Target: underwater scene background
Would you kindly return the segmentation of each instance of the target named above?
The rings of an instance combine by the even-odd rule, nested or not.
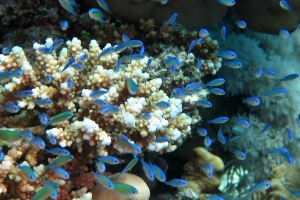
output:
[[[178,200],[182,199],[203,200],[284,200],[300,199],[299,134],[297,130],[300,125],[300,89],[299,85],[300,37],[300,2],[296,0],[121,0],[42,0],[0,0],[0,147],[0,199],[118,200]]]

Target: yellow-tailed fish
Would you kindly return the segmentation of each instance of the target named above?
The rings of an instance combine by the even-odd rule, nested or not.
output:
[[[93,175],[96,180],[97,180],[100,185],[107,189],[112,190],[114,189],[114,183],[108,178],[104,175],[102,174],[97,174],[93,172]]]
[[[16,163],[17,166],[20,170],[22,174],[29,182],[35,182],[36,180],[36,176],[33,170],[28,166],[27,165],[21,166],[20,165]]]
[[[73,113],[69,111],[67,111],[62,113],[61,113],[51,118],[45,125],[46,126],[56,124],[64,121],[70,119],[73,115]]]
[[[2,140],[8,142],[13,142],[18,140],[22,138],[22,133],[20,131],[8,130],[0,129],[0,140]]]
[[[138,190],[134,187],[130,185],[123,183],[116,183],[115,182],[113,191],[120,194],[125,195],[133,195],[138,194]]]
[[[62,156],[58,158],[51,163],[46,166],[46,168],[50,168],[59,167],[71,161],[74,157],[73,155],[65,155],[67,156]]]

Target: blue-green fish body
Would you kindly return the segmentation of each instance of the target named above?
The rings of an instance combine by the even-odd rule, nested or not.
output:
[[[70,58],[68,62],[64,67],[62,71],[62,72],[66,70],[68,68],[75,62],[75,58],[71,57],[73,58]]]
[[[175,29],[176,19],[178,15],[177,13],[174,13],[164,24],[162,27],[163,27],[167,25],[172,23],[172,28]]]
[[[11,72],[13,71],[7,71],[5,72],[0,72],[0,83],[3,81],[8,80],[14,77],[13,73]]]
[[[96,158],[99,159],[97,160],[103,162],[107,164],[111,164],[114,165],[119,164],[119,159],[115,157],[111,156],[104,156],[100,158]]]
[[[67,171],[62,168],[58,167],[54,167],[56,168],[52,168],[53,172],[60,178],[65,179],[69,179],[70,177]]]
[[[125,195],[133,195],[138,194],[138,190],[134,187],[130,185],[123,183],[115,183],[114,185],[114,189],[111,191],[113,191],[120,194]]]
[[[125,42],[124,42],[126,47],[128,48],[135,47],[141,47],[143,44],[143,42],[139,40],[130,40]]]
[[[138,89],[138,87],[134,80],[130,78],[127,78],[127,87],[128,91],[131,95],[135,95],[137,93]]]
[[[166,59],[165,60],[164,62],[167,68],[168,67],[175,66],[177,70],[178,69],[181,67],[182,67],[183,64],[182,63],[180,60],[174,57],[170,57]]]
[[[30,182],[35,182],[36,180],[36,176],[33,170],[28,166],[24,165],[25,166],[20,166],[20,165],[16,163],[17,166],[26,179]]]
[[[116,139],[115,140],[118,145],[124,152],[128,153],[132,153],[132,144],[129,142],[127,137],[123,135],[121,136],[116,137]]]
[[[217,95],[225,95],[226,93],[223,89],[219,88],[210,88],[209,91],[214,94]]]
[[[155,105],[159,107],[159,108],[166,109],[171,107],[171,104],[169,102],[165,101],[160,101],[155,104]]]
[[[186,187],[188,183],[188,182],[182,179],[174,179],[168,182],[165,182],[165,184],[166,184],[173,187],[179,188]]]
[[[199,33],[199,37],[202,38],[208,37],[210,34],[208,30],[204,28],[203,28],[201,29],[200,29]]]
[[[246,28],[247,25],[245,21],[243,20],[237,20],[236,23],[237,26],[242,29]]]
[[[103,163],[105,162],[102,162],[98,160],[97,160],[95,164],[96,165],[96,169],[101,173],[105,172],[106,168],[105,164]]]
[[[276,74],[273,70],[263,67],[262,70],[263,75],[269,78],[275,78],[276,76]]]
[[[89,96],[93,99],[91,100],[96,100],[97,99],[101,96],[107,93],[109,91],[107,90],[102,88],[98,90],[93,90],[90,94]]]
[[[219,142],[223,143],[221,144],[226,144],[226,139],[223,134],[221,127],[220,128],[218,132],[218,138]]]
[[[49,150],[45,149],[46,153],[50,153],[54,155],[61,156],[71,155],[69,154],[71,153],[67,150],[62,148],[54,148]]]
[[[150,120],[152,116],[150,112],[145,112],[147,113],[143,113],[143,115],[141,117],[146,120]]]
[[[234,152],[233,152],[236,158],[240,160],[245,160],[246,158],[246,154],[243,152],[239,150],[234,150]]]
[[[283,88],[278,88],[276,89],[275,89],[265,93],[264,96],[275,97],[287,97],[288,95],[287,91]]]
[[[138,157],[134,157],[127,165],[121,172],[117,175],[116,180],[123,174],[131,170],[136,164],[139,160],[139,159]]]
[[[19,69],[14,69],[12,72],[14,76],[14,77],[20,79],[18,78],[22,78],[22,71]]]
[[[157,143],[162,143],[170,141],[169,140],[169,138],[165,137],[159,137],[161,138],[157,138],[151,141]]]
[[[294,74],[290,74],[286,76],[279,80],[281,81],[279,82],[284,81],[290,81],[294,80],[299,77],[299,74],[295,73]]]
[[[142,168],[145,173],[146,177],[151,181],[154,181],[155,176],[152,170],[152,169],[149,164],[146,163],[142,157],[141,160],[140,160],[142,164]]]
[[[222,200],[224,199],[216,195],[210,195],[212,196],[207,196],[205,200]]]
[[[206,129],[202,128],[199,128],[198,130],[198,134],[201,136],[207,136],[208,133]]]
[[[150,164],[149,164],[155,176],[155,178],[161,182],[165,182],[166,180],[166,176],[164,172],[157,166],[152,164],[151,162]]]
[[[242,63],[238,61],[228,61],[223,63],[225,64],[225,65],[229,67],[234,69],[238,69],[242,67]]]
[[[89,14],[90,18],[94,19],[95,20],[100,22],[102,28],[104,22],[104,18],[103,18],[104,16],[101,10],[94,8],[93,8],[89,10]]]
[[[104,175],[102,174],[97,174],[93,172],[93,175],[94,177],[100,185],[107,189],[112,190],[114,189],[114,183],[108,178]]]
[[[279,3],[281,7],[285,10],[286,10],[290,11],[291,9],[291,7],[289,3],[285,0],[280,0]]]
[[[25,90],[23,91],[22,91],[15,95],[15,97],[24,98],[29,97],[33,95],[33,91],[31,90]]]
[[[230,118],[223,116],[225,117],[219,117],[212,120],[208,121],[208,123],[219,124],[226,123],[229,119]]]
[[[17,113],[19,111],[19,107],[17,105],[10,103],[8,103],[3,106],[2,107],[3,109],[10,113]]]
[[[206,87],[212,87],[219,86],[225,83],[225,79],[221,78],[216,78],[218,79],[215,79],[205,84]]]
[[[57,188],[58,190],[58,184],[54,182],[49,182],[47,181],[43,178],[44,181],[42,182],[44,183],[46,188],[47,188],[47,190],[49,193],[51,198],[53,199],[57,199],[58,193]]]
[[[279,33],[279,36],[285,39],[289,37],[290,35],[289,31],[285,30],[286,29],[281,29]]]
[[[67,112],[63,112],[51,118],[47,123],[47,124],[44,125],[48,126],[46,125],[51,125],[59,123],[65,121],[69,119],[73,116],[73,113],[69,111],[65,111]]]
[[[260,105],[261,101],[259,98],[255,97],[248,97],[244,99],[242,99],[243,103],[245,103],[252,106],[256,106]]]
[[[232,6],[236,4],[235,0],[218,0],[218,2],[226,6]]]
[[[18,140],[22,138],[22,133],[20,131],[16,131],[10,130],[0,129],[0,140],[2,140],[8,142],[13,142]]]
[[[237,119],[236,122],[236,124],[244,128],[249,128],[250,126],[250,124],[247,120],[243,119]]]
[[[79,71],[83,70],[83,66],[82,65],[78,63],[73,63],[75,64],[71,64],[71,67],[76,70]]]
[[[235,52],[228,50],[220,52],[218,54],[219,57],[230,60],[235,59],[237,56]]]
[[[108,105],[108,102],[102,99],[97,99],[93,101],[92,102],[92,103],[98,106],[103,107]]]
[[[107,106],[102,107],[97,110],[99,110],[102,112],[100,113],[106,116],[109,116],[114,114],[118,112],[119,110],[120,109],[116,106],[107,105]]]
[[[99,54],[98,58],[99,57],[100,58],[101,57],[109,55],[113,52],[114,48],[115,47],[109,47],[105,49]]]
[[[252,193],[265,191],[271,187],[271,183],[269,182],[262,182],[260,183],[259,183],[248,189],[243,192],[246,194]]]
[[[122,57],[127,60],[131,60],[129,61],[134,60],[141,60],[145,58],[145,56],[141,54],[132,54],[130,55]]]
[[[74,15],[77,15],[74,10],[72,6],[68,1],[64,0],[59,0],[60,5],[66,10]]]
[[[221,31],[221,35],[223,40],[225,41],[226,39],[226,27],[224,26],[222,26]]]
[[[101,8],[102,8],[109,13],[111,13],[110,9],[109,9],[107,4],[105,0],[97,0],[97,2]]]
[[[49,187],[52,187],[47,185],[43,187],[32,197],[32,199],[30,200],[46,200],[49,196],[50,198],[51,192],[51,188]]]
[[[51,163],[46,166],[46,168],[50,168],[59,167],[71,161],[74,157],[73,155],[65,155],[67,156],[62,156],[58,158]]]
[[[52,100],[48,99],[39,99],[41,100],[36,100],[34,103],[34,104],[39,106],[40,107],[44,107],[49,106],[52,102]]]
[[[198,101],[193,101],[193,103],[194,103],[198,106],[204,107],[205,108],[209,108],[213,106],[211,102],[207,100],[196,100]]]
[[[29,142],[33,140],[33,134],[28,130],[22,130],[21,132],[23,140],[26,140],[24,141]]]

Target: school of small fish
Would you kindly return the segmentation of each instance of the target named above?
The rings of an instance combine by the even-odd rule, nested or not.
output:
[[[167,181],[166,171],[163,171],[160,167],[141,156],[143,152],[138,143],[131,142],[123,133],[115,136],[114,140],[122,152],[132,155],[132,159],[113,180],[104,175],[108,165],[121,165],[120,159],[110,155],[95,158],[94,166],[97,172],[92,172],[95,182],[105,189],[124,195],[140,193],[135,187],[122,183],[113,183],[123,174],[133,169],[139,162],[145,175],[149,181],[157,180],[171,187],[182,188],[187,186],[188,182],[180,177]],[[66,148],[56,147],[46,150],[46,142],[41,138],[36,136],[29,130],[13,130],[0,128],[0,140],[13,143],[20,140],[34,146],[46,153],[55,156],[57,158],[44,167],[52,172],[58,177],[67,180],[71,178],[67,170],[62,167],[73,160],[74,156]],[[142,60],[146,57],[144,53],[145,47],[142,40],[132,39],[123,34],[121,43],[105,48],[96,58],[100,59],[114,53],[121,53],[128,49],[132,54],[125,55],[116,61],[114,71],[119,71],[123,62]],[[191,82],[182,88],[173,87],[172,96],[178,100],[198,93],[203,90],[207,90],[210,94],[218,96],[226,95],[225,86],[226,80],[222,78],[216,78],[206,83],[200,82]],[[228,116],[215,116],[215,118],[206,120],[208,125],[219,126],[216,138],[210,138],[207,130],[201,127],[197,129],[199,136],[204,137],[204,148],[208,151],[217,139],[223,145],[227,143],[226,134],[222,130],[222,125],[230,120]],[[90,92],[91,103],[97,106],[97,110],[104,116],[111,116],[121,111],[117,105],[111,105],[101,97],[109,93],[108,89],[101,88]],[[250,96],[242,99],[243,103],[249,106],[259,106],[265,98],[288,98],[288,88],[277,87],[259,96]],[[71,120],[76,114],[67,109],[50,118],[44,113],[38,114],[41,126],[45,128]],[[58,183],[48,181],[43,177],[43,187],[36,192],[32,199],[40,200],[49,198],[56,199],[59,193]],[[274,79],[279,84],[286,81],[292,81],[298,78],[299,74],[293,73],[280,78],[270,67],[263,66],[260,70],[253,73],[256,78],[263,78]],[[233,70],[243,70],[243,64],[237,60],[238,54],[231,50],[224,50],[219,52],[217,56],[223,59],[223,64]],[[90,9],[88,13],[90,18],[99,22],[102,27],[105,22],[105,15],[112,13],[105,0],[96,0],[102,10],[95,8]],[[62,68],[61,73],[65,73],[71,68],[77,71],[84,70],[84,62],[88,59],[88,55],[84,54],[77,58],[71,57]],[[27,181],[35,182],[37,177],[32,168],[25,163],[15,163],[15,165]],[[178,57],[169,57],[163,61],[164,66],[169,69],[171,73],[177,73],[184,65]],[[198,33],[199,39],[190,41],[187,54],[193,53],[194,46],[204,41],[210,34],[206,28],[201,28]],[[259,182],[242,193],[248,194],[265,191],[272,187],[271,182]],[[22,70],[16,70],[0,72],[0,82],[23,77]],[[132,96],[137,95],[140,86],[135,79],[127,76],[126,83],[127,91]],[[268,154],[277,154],[283,156],[291,164],[295,163],[288,149],[279,147],[269,150]],[[37,50],[44,55],[50,55],[64,42],[60,38],[49,47],[40,46]],[[21,108],[18,102],[10,102],[0,106],[7,112],[13,114],[20,112]],[[60,5],[67,11],[76,16],[74,9],[77,5],[74,0],[59,0]],[[199,167],[199,173],[203,173],[210,178],[214,178],[214,165],[207,163]],[[207,99],[193,100],[191,103],[201,109],[209,109],[215,105]],[[55,103],[55,99],[45,98],[34,100],[34,105],[47,109],[50,105]],[[14,94],[15,98],[20,100],[33,97],[36,93],[31,88]],[[170,26],[175,30],[178,13],[174,12],[160,27]],[[244,153],[245,149],[235,149],[231,155],[242,162],[247,159],[247,155]],[[248,119],[239,118],[233,122],[242,129],[248,129],[251,125]],[[171,108],[172,104],[165,99],[154,103],[156,107],[162,110]],[[170,138],[162,136],[155,138],[151,142],[161,144],[170,142]],[[288,11],[292,9],[287,0],[280,0],[279,4],[281,8]],[[247,22],[239,18],[234,24],[241,29],[247,28]],[[233,6],[237,3],[233,0],[218,0],[218,2],[226,6]],[[70,23],[66,20],[60,20],[59,25],[63,31],[68,29]],[[145,112],[141,116],[142,120],[151,120],[155,113]],[[290,36],[289,30],[281,29],[278,35],[284,39]],[[70,76],[66,81],[66,87],[72,89],[75,83]],[[227,30],[225,25],[221,27],[221,39],[226,40]],[[287,138],[292,141],[295,137],[292,131],[286,126]],[[56,137],[47,134],[48,141],[53,145],[57,144]],[[47,76],[40,81],[45,84],[50,84],[53,77]],[[167,4],[169,0],[150,0],[155,4]],[[223,198],[216,195],[210,195],[205,198],[222,200]],[[9,47],[2,47],[2,54],[7,55],[10,51]],[[266,124],[259,134],[264,134],[271,125]],[[203,63],[201,59],[197,58],[197,65],[200,69]],[[291,195],[298,197],[300,196],[298,191],[290,191]],[[145,70],[151,65],[152,59],[148,58]],[[0,151],[0,161],[2,161],[5,155],[3,151]],[[133,53],[136,49],[140,49],[138,53]],[[300,114],[297,122],[300,123]]]

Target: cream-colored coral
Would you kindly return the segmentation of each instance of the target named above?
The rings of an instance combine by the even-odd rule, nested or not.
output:
[[[202,147],[198,147],[194,149],[193,150],[190,157],[190,161],[185,164],[184,169],[183,180],[184,178],[188,182],[188,186],[182,190],[190,189],[194,192],[195,192],[199,197],[201,193],[205,193],[214,192],[216,188],[220,185],[220,177],[219,177],[221,173],[224,169],[224,164],[222,160],[218,157],[209,152],[203,148]],[[200,167],[204,165],[204,164],[208,163],[211,164],[214,168],[214,174],[213,178],[209,178],[205,173],[201,172]]]
[[[3,61],[0,65],[0,71],[19,69],[23,72],[23,76],[11,82],[6,81],[4,87],[0,87],[3,102],[17,103],[20,109],[18,116],[24,116],[23,120],[13,117],[1,108],[0,115],[4,117],[0,122],[0,126],[13,126],[22,129],[37,125],[37,114],[45,112],[49,119],[58,114],[65,111],[71,111],[75,115],[70,119],[50,126],[42,127],[43,131],[37,129],[31,130],[35,136],[39,135],[54,136],[61,147],[69,147],[78,151],[72,162],[77,162],[78,167],[67,163],[65,169],[75,176],[79,174],[76,169],[87,171],[86,164],[92,164],[94,157],[115,154],[117,149],[121,155],[123,151],[118,146],[115,138],[122,133],[127,136],[130,142],[137,144],[144,151],[152,151],[160,154],[173,151],[191,134],[191,118],[187,115],[182,113],[182,100],[170,97],[161,88],[164,82],[161,78],[151,77],[146,69],[148,58],[130,61],[121,59],[119,53],[113,53],[99,58],[99,54],[106,48],[112,46],[108,43],[102,50],[96,40],[91,41],[88,49],[83,48],[79,39],[74,38],[66,42],[67,46],[61,49],[58,54],[54,48],[52,54],[46,54],[39,50],[40,47],[49,47],[56,43],[48,39],[44,45],[35,43],[33,47],[36,55],[36,61],[32,65],[28,62],[22,49],[18,47],[8,56],[0,55]],[[25,198],[31,198],[34,194],[32,187],[38,188],[42,187],[42,176],[48,181],[61,183],[60,196],[66,198],[70,198],[70,189],[73,185],[71,181],[58,179],[52,172],[39,165],[38,160],[42,157],[40,149],[28,147],[32,144],[26,143],[19,148],[12,148],[16,157],[5,157],[0,166],[0,174],[9,178],[11,183],[18,180],[22,187],[21,196]],[[28,183],[23,180],[14,164],[20,158],[19,149],[28,154],[27,160],[38,176],[36,183]],[[117,107],[119,111],[110,115],[101,114],[100,107],[94,104],[90,95],[93,90],[102,89],[106,89],[107,93],[99,97],[110,105]],[[83,71],[78,71],[72,67],[63,70],[71,58],[83,65]],[[137,85],[138,90],[136,94],[129,94],[127,82],[128,78],[132,78]],[[48,106],[42,109],[34,104],[35,100],[49,98],[53,102]],[[25,98],[16,98],[12,95],[29,88],[33,91],[33,95]],[[168,137],[170,141],[163,143],[155,143],[151,140],[160,137]],[[170,104],[169,108],[160,107],[155,104],[163,100]],[[47,75],[52,77],[52,83],[45,84],[43,80]],[[114,70],[117,58],[121,60],[121,66],[119,70]],[[152,116],[150,120],[144,119],[143,114],[149,111]],[[78,58],[85,54],[89,57],[82,63]],[[73,88],[67,86],[67,79],[73,79]],[[81,195],[72,197],[79,199]],[[49,163],[54,159],[48,158]]]
[[[118,174],[112,175],[108,177],[115,183],[124,183],[130,185],[134,187],[138,190],[138,194],[129,194],[125,195],[116,193],[116,192],[105,189],[104,189],[100,186],[95,186],[92,191],[93,196],[93,200],[109,199],[110,200],[148,200],[150,197],[150,191],[146,183],[139,177],[133,174],[125,173],[120,176],[117,180],[113,180],[115,179],[113,178],[118,176]]]

